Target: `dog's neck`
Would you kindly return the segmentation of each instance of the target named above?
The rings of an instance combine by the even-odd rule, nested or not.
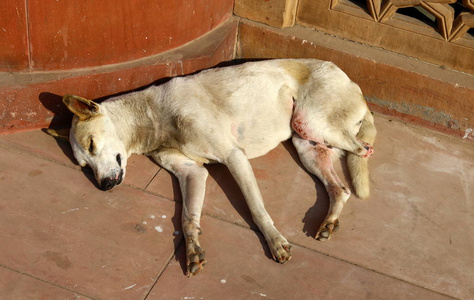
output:
[[[161,148],[166,142],[164,136],[162,114],[159,108],[153,105],[154,102],[145,91],[133,93],[110,101],[106,101],[102,104],[107,111],[107,113],[115,127],[118,137],[124,144],[129,154],[135,153],[140,154],[147,154]]]

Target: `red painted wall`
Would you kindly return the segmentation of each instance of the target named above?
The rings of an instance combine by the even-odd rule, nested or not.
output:
[[[179,75],[212,66],[220,61],[232,58],[236,26],[227,26],[230,35],[223,38],[221,48],[211,47],[208,52],[192,53],[188,45],[186,53],[152,62],[148,68],[139,63],[137,68],[130,63],[172,51],[222,27],[232,15],[233,0],[206,1],[202,0],[158,0],[154,1],[102,0],[76,1],[54,0],[9,0],[0,2],[0,87],[0,134],[49,125],[55,112],[45,106],[44,96],[50,93],[59,96],[63,93],[79,93],[85,97],[96,98],[132,89],[169,75]],[[47,106],[54,106],[60,97],[46,98]],[[181,64],[178,71],[174,70],[177,64]],[[187,68],[183,67],[182,61],[186,61]],[[73,76],[75,72],[81,73],[78,77]],[[104,71],[104,66],[111,67]]]
[[[61,0],[8,0],[0,3],[0,64],[0,71],[49,70],[61,70],[88,67],[123,62],[148,56],[181,46],[213,29],[230,15],[233,1],[173,0],[152,1],[146,0],[127,1],[122,0],[65,1]]]

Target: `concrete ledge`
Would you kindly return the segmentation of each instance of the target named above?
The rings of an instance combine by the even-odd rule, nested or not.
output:
[[[441,68],[436,65],[424,62],[369,46],[339,38],[310,29],[298,26],[284,29],[278,29],[248,20],[241,20],[239,27],[239,39],[237,53],[237,57],[246,59],[263,58],[277,58],[292,57],[297,58],[310,57],[332,61],[340,67],[356,82],[360,85],[373,110],[399,117],[408,121],[430,127],[446,133],[474,139],[469,129],[474,127],[474,75]]]
[[[44,127],[63,125],[70,121],[70,114],[62,103],[61,98],[65,93],[77,94],[90,99],[95,99],[139,88],[148,85],[161,78],[188,74],[196,71],[214,66],[221,62],[233,59],[238,25],[235,19],[231,18],[220,26],[203,36],[179,48],[160,54],[137,60],[123,63],[91,68],[78,69],[71,71],[0,73],[0,134],[4,134]]]

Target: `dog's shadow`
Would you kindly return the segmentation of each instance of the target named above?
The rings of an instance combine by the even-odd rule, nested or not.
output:
[[[303,165],[294,146],[291,141],[286,141],[282,144],[288,152],[291,157],[297,164],[313,181],[316,194],[315,201],[313,205],[309,207],[304,216],[302,220],[303,226],[302,231],[309,237],[315,238],[317,232],[320,226],[323,222],[328,212],[329,208],[329,198],[324,185],[316,176],[308,171]]]
[[[64,136],[68,136],[71,122],[73,116],[62,102],[62,96],[47,92],[44,92],[39,95],[39,101],[45,108],[53,113],[50,125],[47,129],[53,129],[60,135]],[[58,146],[66,156],[70,159],[72,163],[77,164],[71,149],[69,142],[61,138],[56,138]],[[45,129],[44,127],[43,132],[47,133],[46,127]]]
[[[329,196],[324,185],[318,177],[310,172],[304,167],[292,142],[290,140],[283,142],[283,145],[297,165],[302,169],[313,179],[316,193],[316,198],[313,206],[309,207],[302,220],[303,224],[303,231],[306,235],[306,236],[315,238],[318,230],[328,214],[330,202]],[[333,163],[336,169],[336,165],[340,165],[342,169],[342,174],[336,171],[343,181],[353,190],[349,172],[347,167],[346,156],[342,155],[339,159],[335,159]]]
[[[44,92],[39,95],[39,102],[47,109],[53,113],[53,117],[48,128],[43,128],[42,131],[48,134],[47,129],[55,129],[53,130],[61,136],[55,138],[56,143],[63,153],[74,165],[79,165],[73,154],[73,152],[69,142],[64,139],[68,137],[71,123],[73,116],[62,102],[62,96],[48,92]],[[95,179],[93,172],[90,168],[84,167],[80,167],[85,176],[95,187],[99,189],[99,185]]]
[[[227,199],[240,216],[256,234],[260,241],[267,257],[272,259],[271,252],[263,236],[258,229],[251,216],[251,214],[241,191],[227,167],[221,164],[215,164],[206,166],[210,175],[213,179],[223,191]],[[314,204],[308,208],[301,221],[304,224],[302,230],[308,237],[315,238],[317,231],[327,216],[330,201],[324,185],[316,176],[308,171],[302,164],[295,148],[290,140],[283,142],[284,147],[290,156],[300,168],[304,170],[313,181],[316,195]],[[336,160],[335,163],[342,163],[343,178],[345,178],[346,182],[350,182],[348,172],[345,163]],[[281,226],[285,226],[285,224],[278,224]],[[301,205],[296,203],[294,205]]]
[[[273,258],[263,236],[254,222],[241,190],[225,165],[221,164],[211,164],[206,166],[210,176],[217,184],[224,194],[226,199],[222,201],[228,201],[246,224],[252,229],[260,240],[265,253],[268,258]],[[302,164],[296,150],[291,141],[286,141],[282,143],[289,155],[295,162],[314,182],[315,195],[314,204],[308,208],[302,219],[303,226],[302,231],[309,237],[314,238],[320,226],[326,217],[329,209],[329,198],[324,185],[317,177],[308,171]],[[182,203],[182,198],[178,180],[170,173],[172,180],[173,200],[178,203]],[[346,157],[342,157],[334,162],[342,165],[342,177],[349,186],[350,184],[350,176],[348,172],[346,163],[344,161]],[[207,202],[205,198],[204,206],[205,211]],[[183,271],[187,267],[183,263]],[[155,163],[153,159],[149,158]]]
[[[225,165],[219,164],[215,164],[206,166],[210,175],[224,193],[227,199],[235,210],[250,228],[254,233],[260,241],[264,250],[265,254],[268,258],[272,259],[272,255],[270,250],[262,234],[253,220],[249,209],[247,205],[244,197],[238,185]]]

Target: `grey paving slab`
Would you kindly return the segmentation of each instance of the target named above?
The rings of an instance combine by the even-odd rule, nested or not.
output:
[[[69,142],[56,139],[39,130],[36,130],[9,135],[0,136],[0,142],[11,149],[16,149],[17,151],[31,153],[49,160],[60,163],[73,168],[80,169],[73,155]],[[123,184],[139,188],[144,189],[161,168],[151,160],[145,156],[141,155],[132,155],[128,161],[126,177]],[[91,170],[85,169],[86,172],[92,172]]]
[[[171,263],[152,290],[147,299],[310,299],[434,299],[450,299],[450,298],[425,289],[327,256],[298,246],[293,249],[295,256],[289,263],[282,265],[270,260],[268,247],[262,245],[262,237],[251,230],[205,216],[202,223],[203,233],[201,237],[201,245],[206,250],[208,263],[204,270],[195,277],[187,278],[183,274],[184,247],[181,247],[176,258]]]
[[[474,144],[434,132],[425,128],[409,125],[377,114],[376,123],[379,133],[375,145],[375,153],[370,162],[372,186],[372,195],[367,201],[351,196],[340,218],[341,227],[333,239],[321,243],[313,238],[328,210],[328,197],[321,183],[301,168],[293,147],[287,142],[263,157],[251,160],[266,206],[276,225],[291,242],[376,271],[458,298],[471,299],[474,294],[474,255],[474,151]],[[204,207],[205,214],[247,227],[254,226],[242,195],[225,166],[214,165],[207,167],[210,171]],[[336,162],[337,170],[343,180],[349,181],[342,164]],[[162,172],[162,183],[172,181]],[[152,181],[150,187],[159,186]]]
[[[176,246],[182,238],[180,231],[180,204],[151,195],[130,187],[120,186],[108,192],[103,192],[95,188],[82,172],[49,161],[32,155],[26,155],[2,148],[0,160],[0,190],[2,194],[0,202],[0,264],[11,269],[93,298],[112,299],[138,299],[144,297],[172,255]]]
[[[293,295],[306,299],[333,299],[356,295],[356,299],[442,299],[447,295],[462,299],[472,299],[474,271],[474,213],[473,209],[474,155],[473,144],[377,115],[376,120],[379,133],[371,163],[372,195],[367,201],[351,197],[341,216],[341,228],[330,242],[317,242],[313,237],[328,208],[327,195],[319,181],[302,169],[291,145],[286,142],[265,156],[251,161],[268,210],[284,235],[296,245],[293,260],[283,266],[270,260],[267,248],[258,235],[246,228],[254,226],[239,189],[224,166],[216,165],[209,166],[210,173],[204,211],[202,244],[208,254],[209,264],[200,276],[189,279],[184,276],[182,246],[175,258],[172,253],[181,238],[180,232],[180,193],[175,179],[144,156],[132,156],[125,184],[107,192],[96,190],[90,172],[82,172],[69,157],[67,144],[61,145],[40,131],[0,137],[0,268],[8,283],[17,278],[25,280],[8,293],[29,295],[35,280],[58,287],[59,296],[65,291],[94,298],[138,299],[144,297],[164,268],[164,272],[150,294],[150,299],[216,299],[231,295],[237,299],[257,298],[294,299]],[[345,168],[338,166],[338,173],[343,174]]]
[[[66,290],[48,283],[17,272],[6,269],[7,268],[0,267],[0,299],[4,300],[19,299],[17,300],[28,299],[91,299],[83,295],[78,294],[74,292]]]

